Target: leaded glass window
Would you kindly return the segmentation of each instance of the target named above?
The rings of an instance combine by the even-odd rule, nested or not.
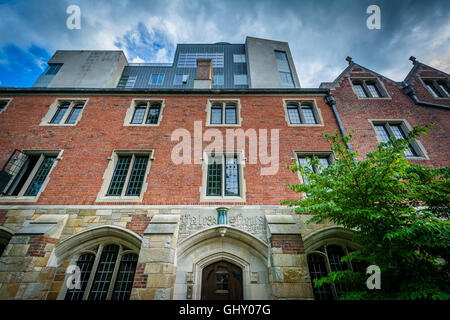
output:
[[[290,124],[318,124],[315,113],[314,108],[310,102],[289,102],[287,106],[287,111]]]
[[[72,288],[74,289],[68,289],[65,296],[65,300],[82,300],[84,292],[86,288],[92,269],[95,259],[95,255],[87,253],[88,254],[82,254],[78,259],[76,264],[80,270],[80,289]]]
[[[211,106],[210,115],[210,124],[238,124],[238,108],[235,104],[224,102],[216,102]]]
[[[448,97],[450,97],[450,91],[446,82],[444,81],[438,81],[438,84],[441,89],[446,95]]]
[[[161,108],[161,103],[147,102],[145,103],[138,103],[136,107],[134,108],[134,112],[130,123],[132,124],[139,125],[143,124],[145,118],[145,124],[158,124],[160,116]]]
[[[321,156],[317,157],[319,162],[318,165],[313,165],[311,162],[311,158],[315,157],[312,155],[310,156],[298,156],[298,161],[300,166],[304,167],[309,169],[315,173],[320,174],[322,170],[330,165],[330,157],[328,156]],[[308,184],[309,183],[306,177],[302,175],[302,179],[304,184]]]
[[[36,196],[39,192],[46,178],[52,167],[54,162],[56,159],[56,157],[48,157],[46,156],[40,166],[24,194],[24,196]]]
[[[354,86],[355,90],[360,98],[367,98],[368,96],[362,84],[354,84]]]
[[[240,167],[237,156],[217,155],[209,158],[207,170],[206,189],[206,196],[240,196]]]
[[[425,84],[428,89],[433,95],[436,98],[442,97],[442,96],[438,89],[434,86],[433,81],[425,81]]]
[[[50,122],[50,123],[55,124],[59,124],[69,108],[70,104],[64,104],[60,106],[59,106],[56,112]]]
[[[67,124],[75,124],[78,119],[80,115],[83,108],[84,104],[77,104],[77,105],[73,107],[68,117],[65,122]]]
[[[131,292],[138,259],[138,255],[133,251],[121,245],[109,243],[110,244],[102,244],[92,249],[87,253],[81,254],[77,260],[76,264],[79,268],[81,272],[80,276],[80,289],[72,288],[67,288],[65,295],[65,300],[110,300],[128,300]]]
[[[381,95],[376,85],[372,83],[368,83],[367,85],[367,89],[368,87],[370,93],[372,96],[372,97],[376,98],[380,98],[381,96]]]
[[[393,137],[396,139],[406,139],[406,135],[403,129],[401,124],[383,123],[385,124],[380,124],[374,125],[377,134],[381,142],[385,143],[389,142],[391,137]],[[413,157],[418,156],[418,152],[415,149],[412,144],[409,144],[409,147],[404,150],[405,157]]]
[[[311,279],[313,283],[313,288],[314,296],[316,300],[332,300],[333,297],[330,286],[327,284],[319,287],[315,287],[313,280],[323,278],[321,277],[326,277],[328,273],[326,268],[326,264],[324,256],[320,254],[311,254],[307,256],[308,267]]]
[[[345,256],[345,254],[341,246],[331,245],[326,247],[327,254],[329,261],[331,271],[343,271],[348,269],[348,266],[346,262],[341,262],[341,258]],[[343,283],[334,283],[334,284],[338,297],[347,291],[348,289],[347,285]]]
[[[145,174],[147,170],[149,155],[133,155],[118,155],[116,164],[106,196],[140,196],[145,178]]]
[[[0,113],[5,109],[8,103],[8,101],[0,101]]]

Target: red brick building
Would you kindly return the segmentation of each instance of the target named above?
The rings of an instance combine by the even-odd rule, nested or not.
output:
[[[86,77],[68,87],[65,78],[78,77],[63,68],[72,61],[58,51],[34,88],[0,88],[0,164],[3,168],[0,201],[0,299],[332,299],[340,293],[335,287],[321,291],[312,288],[311,279],[334,269],[330,263],[352,249],[352,232],[333,225],[305,225],[309,217],[296,215],[279,201],[295,197],[286,187],[302,180],[285,167],[293,161],[306,161],[307,156],[318,156],[323,165],[332,164],[333,156],[322,132],[355,130],[351,147],[358,151],[360,160],[386,136],[405,134],[412,126],[433,121],[436,129],[411,147],[410,161],[435,167],[449,165],[449,75],[416,61],[403,85],[350,61],[349,66],[335,81],[313,89],[300,88],[287,43],[248,38],[245,45],[214,44],[206,54],[176,52],[176,59],[183,69],[189,67],[191,59],[200,59],[194,80],[188,71],[169,71],[176,66],[133,66],[124,62],[118,52],[93,52],[86,59],[92,62],[107,55],[113,63],[110,78],[90,85]],[[274,71],[266,77],[274,83],[266,88],[261,78],[271,68],[258,65],[268,57],[273,60]],[[75,267],[80,269],[80,288],[72,287]],[[234,85],[227,86],[229,74],[234,69]],[[139,81],[161,87],[138,87]],[[262,43],[266,46],[255,54],[255,46]],[[164,88],[169,76],[174,86]],[[236,144],[227,147],[227,136]]]

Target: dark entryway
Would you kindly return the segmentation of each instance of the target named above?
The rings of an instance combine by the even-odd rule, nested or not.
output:
[[[204,268],[202,274],[202,279],[201,300],[243,300],[242,271],[242,269],[235,265],[226,261],[218,261]]]

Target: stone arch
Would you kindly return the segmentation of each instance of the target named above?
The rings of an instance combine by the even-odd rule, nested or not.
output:
[[[176,257],[177,272],[174,290],[174,299],[186,299],[186,294],[187,286],[192,286],[192,299],[200,299],[201,290],[202,270],[207,266],[217,261],[224,260],[232,263],[240,267],[243,272],[243,288],[244,299],[270,299],[270,289],[268,275],[268,248],[267,244],[249,233],[234,227],[221,225],[211,227],[197,232],[180,242],[178,245]]]
[[[355,231],[350,230],[342,227],[336,226],[330,226],[316,231],[306,236],[303,240],[306,255],[314,251],[318,248],[324,245],[331,244],[336,244],[349,247],[358,248],[358,245],[353,242],[352,239]]]
[[[139,253],[141,245],[142,239],[139,235],[132,231],[113,225],[105,225],[87,229],[81,232],[59,242],[56,245],[51,258],[49,264],[53,266],[57,266],[77,253],[81,253],[86,251],[90,248],[101,243],[106,243],[106,242],[125,246]]]

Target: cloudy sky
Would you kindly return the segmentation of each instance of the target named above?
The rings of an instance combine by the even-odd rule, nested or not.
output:
[[[305,0],[279,1],[261,0],[254,1],[244,0],[119,0],[100,1],[60,0],[49,1],[37,0],[0,1],[0,86],[31,86],[44,69],[49,58],[59,49],[123,49],[130,62],[172,62],[176,43],[211,43],[223,41],[233,43],[244,43],[246,35],[289,42],[302,87],[317,87],[322,81],[332,81],[347,65],[345,57],[350,56],[358,63],[398,81],[403,80],[412,65],[408,58],[413,55],[423,62],[450,73],[450,0],[431,0],[423,1],[329,0],[313,1]],[[371,3],[381,7],[381,30],[369,30],[366,26],[367,15],[366,10]],[[78,5],[81,10],[81,30],[69,30],[66,26],[67,15],[66,10],[69,5]]]

